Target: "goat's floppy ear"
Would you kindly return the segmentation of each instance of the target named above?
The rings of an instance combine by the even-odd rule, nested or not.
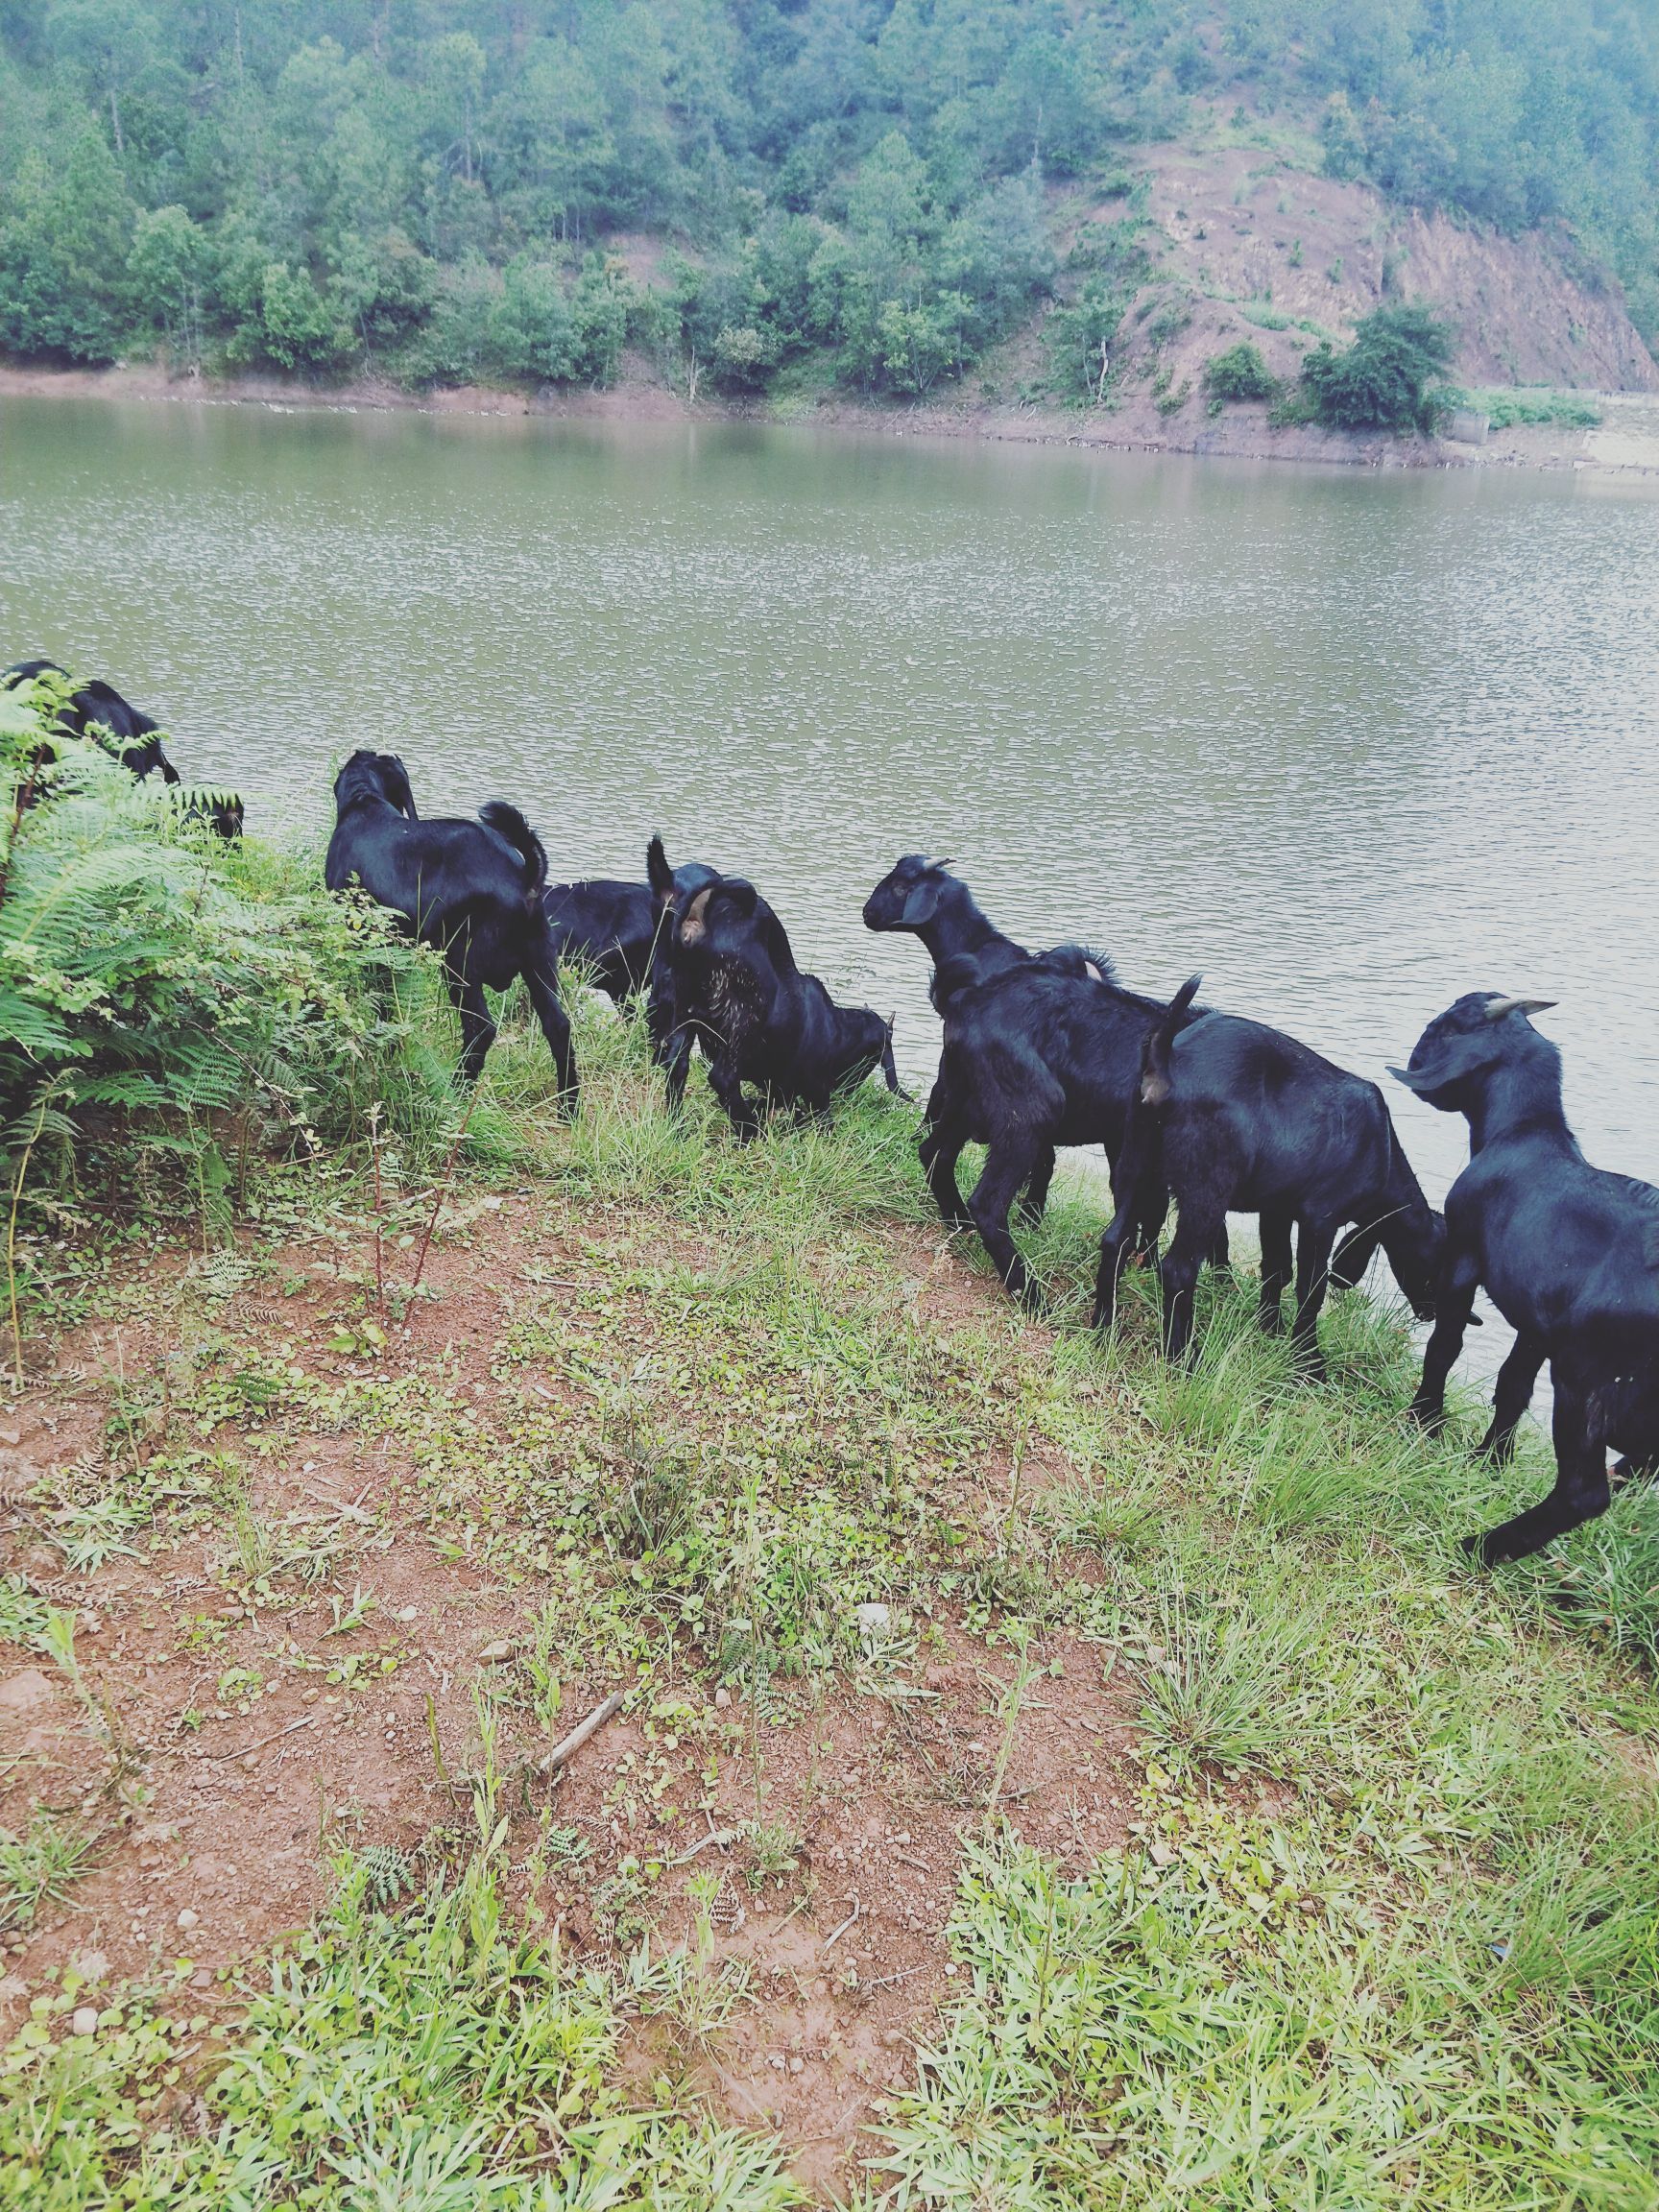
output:
[[[907,928],[920,928],[929,924],[937,914],[943,892],[943,878],[931,870],[920,879],[907,894],[902,915],[902,926]]]
[[[758,909],[759,895],[755,885],[746,878],[724,878],[709,887],[700,896],[706,898],[711,893],[718,894],[720,903],[740,918],[746,920],[753,918]]]
[[[1503,1056],[1503,1041],[1488,1031],[1478,1033],[1451,1033],[1435,1039],[1416,1068],[1390,1067],[1387,1071],[1413,1093],[1433,1102],[1435,1094],[1489,1067]]]

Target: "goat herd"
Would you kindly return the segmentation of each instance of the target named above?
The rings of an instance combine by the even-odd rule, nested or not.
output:
[[[1293,1274],[1292,1343],[1304,1368],[1321,1372],[1316,1319],[1329,1286],[1353,1286],[1381,1247],[1415,1312],[1433,1323],[1410,1415],[1432,1431],[1445,1422],[1445,1386],[1482,1286],[1515,1332],[1481,1450],[1494,1464],[1506,1460],[1543,1364],[1551,1367],[1556,1485],[1545,1500],[1466,1544],[1486,1565],[1525,1556],[1607,1508],[1612,1479],[1659,1472],[1659,1190],[1587,1164],[1564,1117],[1559,1052],[1529,1022],[1549,1001],[1470,992],[1429,1023],[1397,1077],[1422,1099],[1469,1120],[1471,1155],[1440,1215],[1431,1209],[1401,1146],[1382,1093],[1277,1029],[1196,1005],[1196,976],[1166,1003],[1122,988],[1107,961],[1075,944],[1033,954],[996,929],[945,861],[903,856],[864,903],[867,927],[919,936],[934,963],[929,994],[945,1028],[940,1070],[926,1109],[920,1161],[946,1222],[977,1231],[1011,1293],[1037,1301],[1010,1231],[1010,1214],[1041,1215],[1059,1146],[1102,1144],[1111,1165],[1116,1213],[1102,1238],[1094,1321],[1109,1324],[1124,1262],[1153,1254],[1172,1200],[1178,1224],[1160,1264],[1166,1348],[1189,1354],[1199,1267],[1226,1264],[1228,1213],[1260,1216],[1262,1328],[1277,1333]],[[492,801],[474,820],[421,819],[401,759],[359,750],[338,775],[325,881],[333,892],[357,886],[440,952],[462,1029],[462,1077],[475,1080],[496,1031],[483,994],[521,978],[554,1057],[563,1109],[574,1110],[579,1081],[557,978],[560,960],[576,961],[615,1000],[643,996],[652,1052],[678,1105],[695,1047],[738,1138],[753,1137],[768,1103],[817,1116],[878,1068],[897,1093],[890,1022],[841,1005],[796,963],[784,926],[753,884],[698,862],[671,868],[660,837],[649,841],[646,880],[548,884],[544,848],[517,807]],[[103,685],[75,692],[85,725],[144,740],[156,727]],[[201,810],[224,835],[239,833],[240,804],[215,793]],[[965,1203],[956,1166],[967,1142],[988,1147],[979,1181]]]

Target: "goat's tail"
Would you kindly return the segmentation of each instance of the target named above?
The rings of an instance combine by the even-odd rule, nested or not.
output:
[[[1166,1103],[1170,1094],[1169,1060],[1174,1038],[1185,1025],[1187,1013],[1201,985],[1202,975],[1194,974],[1184,983],[1174,996],[1165,1013],[1148,1036],[1142,1053],[1140,1098],[1146,1106],[1157,1107]]]
[[[487,827],[505,839],[522,857],[530,874],[524,896],[526,906],[534,913],[541,913],[548,877],[548,860],[543,845],[519,810],[506,802],[489,801],[479,808],[479,819]]]

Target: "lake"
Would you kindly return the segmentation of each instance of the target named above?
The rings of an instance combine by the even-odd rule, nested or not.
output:
[[[424,813],[465,809],[496,793],[523,805],[560,875],[641,875],[646,835],[756,879],[784,917],[803,965],[897,1019],[900,1067],[923,1085],[938,1055],[921,948],[863,931],[861,901],[901,852],[949,854],[998,924],[1033,946],[1079,936],[1112,952],[1128,980],[1162,993],[1199,968],[1211,1001],[1276,1022],[1379,1080],[1442,1005],[1474,987],[1558,998],[1540,1024],[1566,1051],[1569,1108],[1592,1158],[1650,1178],[1659,1173],[1659,506],[1651,488],[1576,473],[1304,469],[738,425],[618,426],[251,407],[0,400],[0,659],[42,651],[111,681],[166,724],[187,779],[239,785],[255,830],[325,832],[332,768],[355,744],[400,751]],[[1436,1201],[1463,1160],[1463,1130],[1387,1085],[1406,1143]]]

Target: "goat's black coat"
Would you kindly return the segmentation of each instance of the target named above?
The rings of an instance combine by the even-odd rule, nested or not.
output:
[[[1506,1456],[1544,1361],[1551,1368],[1556,1484],[1548,1498],[1465,1545],[1488,1565],[1530,1554],[1609,1505],[1608,1449],[1624,1454],[1620,1475],[1659,1472],[1659,1191],[1646,1183],[1594,1167],[1584,1159],[1563,1112],[1560,1054],[1526,1017],[1544,1003],[1476,992],[1463,997],[1426,1028],[1399,1079],[1435,1107],[1468,1118],[1472,1158],[1449,1192],[1436,1319],[1411,1412],[1431,1430],[1443,1424],[1445,1384],[1481,1286],[1518,1334],[1498,1381],[1494,1417],[1483,1447],[1494,1459]]]
[[[1124,990],[1077,948],[1023,960],[975,984],[950,991],[944,1005],[945,1048],[921,1146],[922,1163],[941,1213],[953,1227],[975,1226],[1011,1293],[1030,1296],[1027,1272],[1009,1233],[1008,1216],[1016,1195],[1044,1157],[1061,1145],[1101,1144],[1114,1163],[1121,1147],[1147,1037],[1168,1011],[1166,1003]],[[979,1182],[964,1207],[954,1169],[968,1142],[985,1142],[990,1149]],[[1155,1234],[1166,1209],[1162,1190],[1152,1198],[1143,1243]]]
[[[1255,1022],[1216,1013],[1187,1017],[1199,981],[1195,976],[1174,997],[1166,1016],[1148,1034],[1122,1150],[1114,1176],[1117,1214],[1102,1239],[1094,1315],[1096,1326],[1110,1322],[1124,1254],[1154,1207],[1172,1196],[1178,1208],[1178,1228],[1161,1265],[1166,1349],[1178,1358],[1190,1344],[1196,1276],[1230,1211],[1260,1214],[1262,1257],[1260,1318],[1263,1329],[1277,1333],[1296,1238],[1294,1341],[1306,1366],[1318,1369],[1317,1318],[1329,1283],[1355,1284],[1380,1243],[1415,1311],[1429,1318],[1444,1231],[1407,1161],[1379,1086],[1338,1069],[1297,1040]],[[1346,1225],[1352,1230],[1333,1262],[1337,1236]]]
[[[483,989],[503,990],[520,974],[555,1060],[563,1104],[574,1104],[578,1083],[567,1021],[558,997],[556,953],[543,904],[547,866],[543,846],[517,808],[499,801],[485,804],[476,820],[418,818],[404,765],[398,757],[361,750],[352,755],[334,782],[337,820],[325,858],[325,885],[338,893],[357,882],[375,902],[400,915],[414,935],[440,950],[463,1033],[462,1077],[475,1081],[495,1033]]]
[[[96,679],[77,686],[56,719],[66,734],[98,739],[140,782],[156,773],[167,786],[180,788],[179,807],[184,814],[200,817],[228,841],[241,835],[243,824],[243,802],[230,792],[184,790],[179,770],[165,753],[156,720],[136,709],[105,681]],[[17,662],[0,674],[0,685],[15,689],[42,675],[74,680],[51,660],[36,659]]]
[[[678,1018],[692,1028],[709,1063],[709,1081],[739,1137],[754,1135],[760,1118],[744,1094],[745,1083],[801,1112],[825,1113],[836,1092],[856,1083],[879,1065],[890,1091],[898,1091],[889,1023],[869,1009],[838,1007],[819,978],[799,969],[783,926],[752,883],[722,876],[695,892],[676,911],[674,955]]]
[[[647,989],[661,913],[649,883],[599,878],[549,886],[542,898],[560,962],[579,958],[590,969],[594,985],[617,1003]]]

